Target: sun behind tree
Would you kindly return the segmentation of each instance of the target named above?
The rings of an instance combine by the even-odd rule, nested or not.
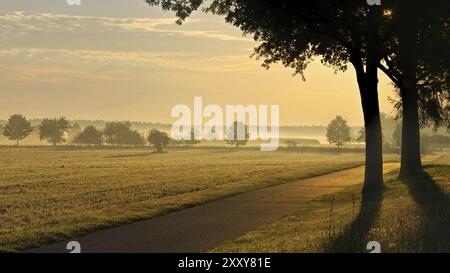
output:
[[[14,114],[9,117],[8,121],[4,127],[3,130],[3,135],[7,137],[11,140],[15,140],[16,142],[16,146],[19,146],[19,141],[24,139],[25,138],[30,135],[33,130],[33,127],[32,127],[30,122],[23,116],[19,114]]]
[[[343,117],[339,116],[335,116],[337,117],[328,124],[327,129],[327,134],[326,134],[328,142],[331,144],[335,144],[338,148],[342,147],[345,143],[351,141],[350,128],[347,124],[347,122]]]

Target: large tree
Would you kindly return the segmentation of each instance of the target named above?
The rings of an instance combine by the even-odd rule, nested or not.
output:
[[[431,125],[436,128],[443,126],[449,127],[450,75],[449,71],[450,65],[450,6],[446,0],[434,0],[431,6],[429,2],[417,0],[384,1],[383,3],[388,11],[386,24],[390,30],[390,39],[387,39],[386,48],[384,52],[383,61],[379,66],[387,76],[389,76],[396,86],[400,99],[395,105],[403,119],[402,132],[401,166],[400,177],[406,178],[422,172],[422,167],[420,149],[420,125],[425,126]]]
[[[33,127],[32,127],[30,122],[23,116],[19,114],[15,114],[10,116],[6,124],[3,129],[3,135],[7,137],[8,137],[8,139],[16,141],[16,146],[19,146],[19,141],[25,138],[30,135],[33,130]]]
[[[251,34],[260,44],[255,50],[256,56],[263,58],[265,67],[269,67],[272,63],[279,62],[288,67],[294,68],[296,73],[303,76],[303,72],[313,57],[319,57],[324,64],[333,66],[337,71],[345,71],[350,63],[354,68],[361,98],[366,134],[366,157],[365,180],[363,193],[382,188],[383,181],[382,174],[382,139],[378,95],[378,66],[381,61],[385,35],[383,9],[377,5],[369,6],[365,0],[356,1],[312,0],[282,0],[278,1],[262,0],[212,0],[203,10],[226,16],[226,21],[238,27],[246,34]],[[202,0],[147,0],[148,4],[159,5],[164,9],[175,11],[180,23],[195,10],[199,9],[203,2]]]

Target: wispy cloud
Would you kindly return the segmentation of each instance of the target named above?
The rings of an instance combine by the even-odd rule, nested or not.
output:
[[[115,30],[137,32],[150,32],[171,35],[178,35],[190,37],[200,37],[228,41],[247,41],[251,42],[252,40],[238,35],[234,35],[220,31],[206,30],[193,30],[186,28],[174,27],[176,18],[126,18],[98,17],[44,13],[27,13],[23,11],[9,12],[0,16],[0,23],[2,27],[1,33],[9,35],[24,35],[39,31],[46,32],[64,31],[65,32],[89,32],[96,31],[98,32]],[[188,25],[200,22],[202,21],[198,19],[188,19],[184,25]]]
[[[257,62],[251,59],[246,55],[207,56],[194,54],[189,54],[174,52],[140,52],[118,51],[82,50],[56,49],[30,48],[11,48],[9,49],[0,49],[0,58],[13,58],[16,60],[20,58],[35,62],[41,62],[60,64],[80,63],[86,67],[101,66],[105,66],[138,67],[159,69],[182,70],[209,72],[254,72],[256,67]]]

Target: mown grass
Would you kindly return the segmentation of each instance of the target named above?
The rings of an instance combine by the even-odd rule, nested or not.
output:
[[[149,148],[89,148],[55,147],[26,148],[0,147],[0,251],[16,251],[30,248],[65,239],[99,229],[148,218],[249,190],[297,180],[303,178],[361,165],[364,159],[364,154],[312,153],[280,152],[263,153],[256,150],[242,149],[238,151],[231,149],[186,149],[172,150],[167,153],[153,153]]]
[[[243,236],[227,242],[210,251],[215,252],[368,252],[366,246],[369,241],[378,241],[381,245],[383,252],[450,252],[450,156],[442,156],[431,164],[425,166],[426,174],[404,181],[396,179],[398,173],[394,172],[385,176],[386,187],[382,196],[372,197],[362,203],[360,191],[360,186],[351,187],[336,194],[320,197],[301,209],[296,213],[273,223],[262,227]]]

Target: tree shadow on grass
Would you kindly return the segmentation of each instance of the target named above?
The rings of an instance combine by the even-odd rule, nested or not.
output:
[[[407,240],[400,243],[410,251],[421,252],[450,252],[450,196],[444,191],[440,187],[432,177],[428,173],[424,172],[423,174],[403,180],[408,189],[409,193],[418,207],[421,214],[418,218],[416,214],[410,216],[406,215],[401,217],[412,217],[410,220],[414,222],[416,227],[413,234],[402,234]],[[352,223],[343,229],[338,235],[332,230],[328,233],[330,234],[324,241],[323,246],[324,252],[367,252],[366,246],[370,239],[368,235],[379,215],[384,194],[380,191],[370,195],[365,195],[361,201],[361,207],[359,212]],[[437,176],[441,172],[445,177],[450,170],[448,166],[440,165],[433,165],[432,168],[438,168]]]
[[[229,148],[227,149],[216,149],[209,151],[209,153],[216,154],[223,154],[236,153],[240,150],[234,149]]]
[[[150,152],[134,154],[127,154],[119,155],[105,156],[105,158],[120,158],[137,157],[142,157],[154,155],[159,154],[164,154],[169,153],[166,151],[152,151]]]
[[[335,235],[332,231],[324,243],[324,252],[343,252],[347,253],[360,252],[365,252],[368,241],[368,235],[370,230],[374,224],[380,212],[383,196],[383,190],[381,189],[368,194],[364,194],[362,197],[360,210],[351,224],[343,229],[342,232]]]
[[[415,244],[419,252],[450,252],[450,198],[439,186],[428,173],[424,173],[415,177],[404,180],[408,188],[410,194],[416,203],[422,211],[422,220],[415,236],[416,240]],[[444,166],[435,165],[436,168],[444,168]]]

